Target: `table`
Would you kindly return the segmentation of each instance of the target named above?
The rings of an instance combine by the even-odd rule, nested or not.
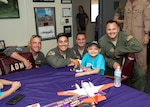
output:
[[[22,87],[14,93],[8,97],[2,100],[0,100],[0,107],[11,107],[13,106],[9,105],[4,104],[11,98],[17,94],[25,94],[25,97],[19,102],[15,105],[12,107],[24,107],[28,105],[36,103],[40,103],[41,106],[43,106],[56,101],[61,100],[68,97],[63,96],[59,96],[56,94],[58,91],[62,91],[71,89],[75,89],[74,85],[75,83],[79,83],[79,85],[82,80],[85,81],[89,81],[93,82],[94,85],[98,85],[113,82],[113,81],[109,79],[99,75],[92,75],[80,77],[74,77],[75,73],[74,72],[70,72],[70,67],[55,69],[49,66],[44,66],[40,68],[35,68],[30,70],[26,70],[21,72],[17,72],[3,76],[0,77],[1,78],[11,80],[16,80],[21,81],[22,85]],[[108,94],[106,94],[107,100],[101,102],[96,106],[99,107],[148,107],[150,104],[150,95],[139,91],[129,87],[123,85],[119,88],[117,88],[113,87],[104,91]],[[5,90],[9,88],[10,87],[5,86]]]

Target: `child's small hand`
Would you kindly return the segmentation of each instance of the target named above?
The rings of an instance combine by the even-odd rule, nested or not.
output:
[[[0,89],[3,89],[4,85],[3,87],[3,83],[0,82]]]
[[[84,71],[86,71],[88,69],[84,66],[83,66],[80,68]]]
[[[15,91],[19,88],[21,87],[21,83],[17,81],[15,81],[14,83],[13,81],[11,88]]]

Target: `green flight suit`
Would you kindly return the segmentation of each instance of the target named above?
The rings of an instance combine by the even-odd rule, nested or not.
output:
[[[46,56],[47,63],[53,67],[56,68],[65,67],[69,64],[71,63],[70,58],[75,59],[76,59],[76,55],[74,51],[72,49],[68,48],[66,52],[66,58],[64,58],[63,54],[62,56],[58,48],[57,46],[56,48],[52,49],[49,51],[48,52]]]
[[[76,52],[77,58],[81,60],[83,57],[86,52],[87,54],[87,45],[83,52],[83,55],[81,55],[78,49],[78,47],[79,46],[75,45],[74,46],[72,49]]]
[[[125,54],[131,52],[137,53],[142,51],[142,47],[136,38],[133,38],[128,41],[127,39],[129,35],[124,32],[120,31],[118,35],[118,39],[116,45],[116,47],[109,38],[107,34],[106,34],[99,39],[99,42],[101,46],[102,52],[103,56],[104,55],[106,63],[106,69],[105,74],[110,75],[114,75],[114,71],[113,66],[114,62],[118,62],[121,66],[122,65],[122,61]],[[136,62],[135,62],[133,70],[133,76],[131,80],[130,79],[131,87],[132,87],[139,90],[144,91],[145,84],[146,80],[146,75],[145,73]],[[120,58],[116,58],[115,55],[120,56]]]
[[[7,56],[11,56],[12,53],[15,52],[21,53],[26,52],[30,52],[29,47],[18,47],[14,48],[8,48],[4,50],[4,54]],[[36,57],[33,56],[33,57],[35,61],[35,65],[40,66],[46,65],[47,63],[46,64],[46,59],[44,55],[40,50],[39,52],[38,52]]]

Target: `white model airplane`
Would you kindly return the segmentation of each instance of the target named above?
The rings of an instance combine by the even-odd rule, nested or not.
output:
[[[102,91],[106,89],[114,86],[114,83],[104,84],[105,85],[94,86],[92,82],[81,82],[81,84],[82,88],[80,88],[78,84],[75,84],[76,88],[75,90],[70,90],[59,92],[57,92],[57,95],[68,96],[88,96],[87,98],[83,99],[83,103],[92,103],[94,102],[96,104],[101,101],[106,100],[106,96],[104,95],[107,94]]]

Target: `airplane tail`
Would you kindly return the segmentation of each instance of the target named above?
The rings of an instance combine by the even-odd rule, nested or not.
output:
[[[94,102],[96,104],[101,101],[106,100],[106,96],[102,96],[97,94],[98,95],[96,95],[93,97],[86,98],[82,101],[85,103],[93,103]]]

